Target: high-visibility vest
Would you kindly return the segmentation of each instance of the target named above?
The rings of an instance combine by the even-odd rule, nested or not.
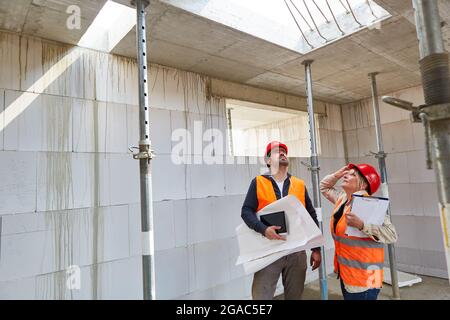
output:
[[[372,288],[381,288],[383,280],[384,244],[376,242],[370,237],[364,238],[352,237],[345,234],[347,228],[346,215],[351,210],[351,206],[346,206],[342,215],[336,227],[336,233],[334,229],[334,215],[347,198],[343,196],[338,199],[335,205],[330,225],[331,229],[331,233],[335,244],[334,271],[339,274],[343,282],[348,285]]]
[[[263,208],[273,202],[277,200],[273,185],[271,179],[267,178],[263,176],[256,176],[256,189],[257,193],[258,205],[257,212]],[[289,195],[293,195],[297,197],[301,203],[305,206],[305,185],[304,181],[300,179],[290,175],[290,186],[288,192]],[[282,190],[279,191],[282,193]]]

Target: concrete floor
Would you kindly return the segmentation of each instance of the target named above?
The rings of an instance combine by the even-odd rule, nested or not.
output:
[[[425,276],[421,276],[423,282],[410,286],[412,287],[406,287],[400,288],[400,295],[402,300],[450,300],[450,285],[447,279],[438,278]],[[335,276],[329,276],[328,278],[329,300],[342,300],[342,296],[340,288],[339,280],[337,280]],[[316,300],[320,299],[320,292],[319,281],[317,280],[306,285],[303,297],[304,300]],[[392,290],[390,285],[384,284],[381,292],[377,300],[390,300],[392,295]],[[282,295],[276,297],[277,301],[283,299]]]

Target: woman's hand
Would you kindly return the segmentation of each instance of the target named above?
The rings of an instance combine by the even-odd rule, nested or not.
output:
[[[349,169],[348,166],[345,166],[343,167],[334,173],[334,176],[339,179],[342,178]]]
[[[348,226],[354,227],[360,230],[362,230],[364,227],[364,222],[357,216],[353,213],[352,214],[351,212],[346,214],[346,221]]]

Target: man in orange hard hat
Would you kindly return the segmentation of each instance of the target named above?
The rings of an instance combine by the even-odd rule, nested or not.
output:
[[[241,216],[247,226],[271,240],[285,240],[285,238],[277,233],[279,226],[267,226],[258,219],[256,213],[269,204],[289,194],[297,197],[309,213],[318,226],[316,213],[306,189],[304,181],[289,174],[288,169],[289,161],[287,157],[288,149],[286,145],[276,140],[267,145],[265,156],[265,161],[270,171],[266,174],[258,176],[252,180],[241,211]],[[252,296],[254,300],[268,300],[273,298],[278,280],[281,274],[284,288],[284,296],[286,300],[300,300],[303,293],[307,267],[307,257],[305,251],[300,251],[281,258],[254,274],[252,289]],[[320,266],[321,260],[320,247],[312,249],[310,263],[313,271]]]

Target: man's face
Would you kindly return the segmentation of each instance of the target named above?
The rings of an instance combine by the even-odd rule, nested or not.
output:
[[[287,153],[285,149],[284,148],[274,147],[271,151],[270,156],[267,162],[271,167],[277,168],[280,166],[287,166],[289,165],[289,161],[287,157]]]

